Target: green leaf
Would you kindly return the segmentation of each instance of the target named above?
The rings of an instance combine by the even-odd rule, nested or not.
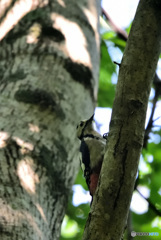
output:
[[[116,36],[117,37],[115,37],[112,39],[110,40],[116,45],[114,46],[119,47],[123,52],[126,45],[126,41],[125,41],[121,39]]]
[[[75,184],[79,184],[82,185],[82,186],[87,192],[88,189],[85,179],[83,176],[83,171],[80,169],[77,175],[75,182]]]
[[[107,40],[111,41],[111,39],[113,39],[116,35],[116,33],[112,31],[110,31],[103,33],[101,36],[102,40]]]
[[[64,218],[61,230],[61,235],[66,238],[70,238],[71,240],[71,238],[76,236],[77,234],[78,229],[78,225],[77,222],[76,222],[68,217],[69,216],[65,216],[65,218]]]
[[[115,66],[110,57],[108,52],[106,44],[102,41],[101,46],[101,55],[100,74],[99,84],[98,99],[98,106],[103,107],[111,107],[114,99],[115,91],[115,86],[111,83],[111,79],[112,75],[115,71]]]

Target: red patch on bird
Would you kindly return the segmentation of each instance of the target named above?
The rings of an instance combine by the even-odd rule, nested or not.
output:
[[[89,188],[91,196],[93,196],[96,190],[98,182],[99,174],[95,173],[94,173],[90,175],[90,184],[89,186],[90,190]]]

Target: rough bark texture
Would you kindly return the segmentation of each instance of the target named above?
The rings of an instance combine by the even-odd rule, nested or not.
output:
[[[59,239],[61,222],[64,216],[66,203],[76,174],[79,163],[76,154],[78,147],[76,143],[75,126],[80,119],[89,117],[93,111],[97,89],[99,54],[98,19],[98,1],[91,0],[73,1],[48,1],[39,1],[22,1],[10,1],[3,6],[1,18],[3,31],[6,16],[16,16],[10,24],[17,18],[16,12],[12,11],[17,3],[18,13],[23,17],[1,42],[0,47],[0,113],[1,117],[0,124],[0,234],[0,240],[11,239],[32,239],[55,240]],[[30,8],[19,9],[20,5],[31,3]],[[25,15],[29,10],[33,11]]]
[[[94,198],[84,234],[83,240],[120,240],[124,231],[126,224],[129,207],[134,186],[138,166],[138,162],[143,142],[146,112],[149,94],[153,77],[161,48],[161,2],[156,0],[141,0],[139,4],[135,18],[132,26],[120,69],[119,77],[116,91],[116,95],[114,103],[106,154],[105,155],[98,188]]]

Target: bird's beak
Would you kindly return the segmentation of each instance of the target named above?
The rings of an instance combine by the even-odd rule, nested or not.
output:
[[[92,122],[94,117],[94,113],[87,121],[90,122]]]

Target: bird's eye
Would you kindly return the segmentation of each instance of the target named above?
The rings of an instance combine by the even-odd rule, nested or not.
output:
[[[81,122],[80,124],[81,128],[83,126],[83,122]]]

